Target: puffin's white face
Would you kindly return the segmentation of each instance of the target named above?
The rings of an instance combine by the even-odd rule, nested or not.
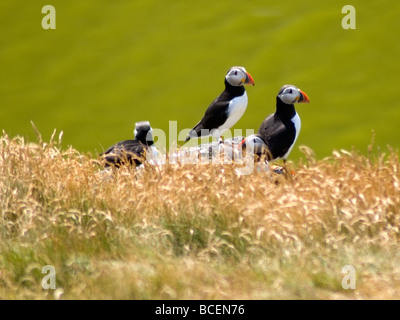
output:
[[[144,122],[140,122],[136,123],[134,133],[134,137],[137,137],[138,133],[141,132],[147,132],[146,136],[147,140],[147,141],[151,141],[153,138],[153,130],[151,127],[149,122],[147,121],[142,121]]]
[[[267,148],[267,147],[264,141],[259,137],[255,135],[251,135],[241,142],[242,149],[247,148],[255,154],[259,154],[260,155],[266,152]]]
[[[245,84],[250,84],[254,85],[254,81],[250,74],[248,73],[244,67],[238,66],[236,67],[232,67],[228,72],[225,77],[228,83],[233,86],[242,86]]]
[[[278,94],[278,96],[285,104],[304,103],[308,103],[309,99],[307,95],[302,91],[296,87],[292,85],[286,85],[281,88],[281,89]]]

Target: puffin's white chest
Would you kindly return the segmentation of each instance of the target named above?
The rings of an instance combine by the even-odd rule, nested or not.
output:
[[[246,91],[245,91],[243,95],[235,98],[231,100],[228,107],[228,112],[227,110],[228,117],[224,124],[221,125],[218,129],[220,133],[221,134],[226,131],[228,130],[236,124],[243,115],[247,107],[248,101],[248,99]]]
[[[292,144],[286,153],[282,158],[283,159],[287,159],[287,158],[292,150],[295,144],[300,132],[301,128],[301,120],[298,114],[296,113],[291,120],[293,123],[295,127],[295,131],[296,131],[294,140]]]

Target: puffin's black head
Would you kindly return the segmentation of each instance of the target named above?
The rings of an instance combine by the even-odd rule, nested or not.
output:
[[[225,80],[231,85],[234,86],[242,86],[246,84],[250,84],[254,85],[254,81],[251,75],[247,72],[245,68],[240,66],[236,66],[231,68],[230,69],[225,76]]]
[[[153,131],[148,121],[144,121],[140,122],[137,122],[135,125],[134,135],[136,140],[144,144],[149,145],[153,144]]]
[[[277,96],[277,99],[280,99],[283,103],[287,104],[302,103],[309,103],[310,101],[308,97],[303,91],[292,85],[284,85],[280,90]]]

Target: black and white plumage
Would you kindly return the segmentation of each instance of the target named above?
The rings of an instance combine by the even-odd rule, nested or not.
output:
[[[268,116],[262,123],[257,133],[246,138],[242,143],[242,147],[249,145],[253,146],[255,151],[260,149],[266,155],[268,160],[282,159],[285,161],[292,150],[299,135],[301,127],[301,120],[295,109],[294,104],[297,103],[309,103],[309,98],[303,91],[292,85],[284,85],[280,90],[276,98],[276,112]]]
[[[104,158],[105,162],[105,167],[115,166],[116,167],[127,164],[139,166],[144,163],[147,152],[156,152],[153,139],[153,131],[148,121],[143,121],[135,124],[135,128],[134,132],[135,140],[125,140],[118,143],[110,147],[104,152],[99,155]]]
[[[254,85],[254,80],[244,67],[237,66],[230,69],[225,76],[225,90],[210,104],[203,117],[189,133],[185,141],[191,140],[191,138],[212,136],[217,139],[226,131],[236,124],[238,120],[242,117],[247,107],[248,99],[244,85],[249,84]]]

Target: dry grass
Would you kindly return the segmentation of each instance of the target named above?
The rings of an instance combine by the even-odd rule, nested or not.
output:
[[[330,159],[316,160],[309,149],[303,146],[304,160],[288,165],[297,173],[292,178],[258,171],[248,176],[236,176],[233,165],[166,165],[162,168],[147,167],[139,173],[130,168],[123,168],[112,175],[101,173],[101,163],[97,157],[81,154],[74,149],[62,150],[54,135],[49,143],[29,143],[18,137],[11,139],[4,132],[0,140],[0,298],[11,299],[325,299],[398,299],[400,290],[400,257],[399,253],[400,185],[399,160],[396,152],[365,156],[353,151],[335,151]],[[43,289],[41,267],[52,264],[56,270],[57,290]],[[341,285],[344,265],[353,265],[356,270],[356,290],[344,290]]]

